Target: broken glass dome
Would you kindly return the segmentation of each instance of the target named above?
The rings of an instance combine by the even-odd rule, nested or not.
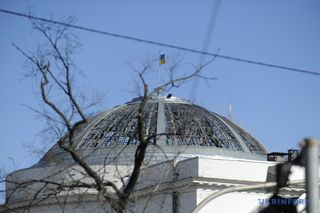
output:
[[[147,151],[145,161],[152,164],[170,159],[184,159],[197,156],[234,158],[258,160],[265,160],[267,151],[256,139],[242,128],[223,116],[217,114],[183,99],[171,96],[165,97],[153,97],[148,100],[144,109],[144,132],[148,140],[149,145]],[[91,117],[87,123],[79,130],[73,146],[89,164],[128,164],[133,163],[136,146],[139,144],[138,133],[137,114],[141,101],[138,97],[129,102]],[[71,157],[66,153],[60,149],[56,144],[40,161],[38,165],[48,164],[55,158],[65,161],[71,161]]]

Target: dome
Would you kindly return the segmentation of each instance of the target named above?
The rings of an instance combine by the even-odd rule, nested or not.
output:
[[[181,98],[166,96],[168,97],[153,97],[148,100],[145,106],[144,113],[144,129],[146,136],[150,138],[148,149],[146,155],[146,162],[155,163],[174,158],[183,159],[197,156],[239,158],[242,159],[265,160],[267,151],[256,139],[243,129],[226,118]],[[78,132],[74,145],[76,149],[80,151],[88,163],[95,164],[132,163],[136,146],[139,142],[137,139],[137,113],[141,100],[136,98],[131,101],[98,114],[90,118],[88,122]],[[56,145],[39,161],[38,166],[52,162],[52,157],[69,161],[72,159]]]

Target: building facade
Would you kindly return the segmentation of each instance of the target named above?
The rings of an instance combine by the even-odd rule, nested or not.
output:
[[[144,132],[150,139],[140,177],[127,208],[127,212],[191,212],[204,199],[211,194],[225,189],[237,186],[248,186],[266,182],[271,168],[278,163],[267,161],[267,151],[256,139],[243,129],[226,118],[187,101],[173,96],[153,97],[146,102],[144,113]],[[78,186],[80,182],[89,184],[93,181],[85,173],[82,167],[74,161],[70,154],[64,151],[56,144],[48,152],[38,163],[29,168],[13,172],[7,176],[6,191],[6,203],[0,207],[0,212],[109,212],[113,212],[109,203],[97,196],[97,192],[94,188]],[[77,130],[73,146],[81,158],[103,179],[111,181],[121,188],[126,182],[133,167],[135,149],[139,143],[137,136],[137,111],[141,103],[141,99],[134,99],[129,102],[93,116]],[[265,202],[274,192],[261,189],[230,193],[215,199],[203,208],[200,212],[257,212],[267,206]],[[304,197],[304,187],[298,184],[281,190],[280,194],[287,197]],[[304,179],[304,170],[298,167],[294,167],[290,176],[291,181]],[[304,204],[298,207],[303,208]]]

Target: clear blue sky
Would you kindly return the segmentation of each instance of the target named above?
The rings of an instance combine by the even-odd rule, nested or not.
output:
[[[196,103],[226,116],[229,103],[232,100],[234,121],[244,127],[265,145],[269,151],[283,151],[296,146],[300,140],[307,136],[320,137],[320,76],[307,75],[248,64],[218,59],[205,70],[208,75],[218,77],[210,89],[203,83],[199,84]],[[315,0],[260,0],[246,0],[240,1],[222,0],[209,50],[214,53],[219,47],[221,54],[320,72],[320,2]],[[157,1],[90,1],[32,1],[0,0],[0,8],[26,13],[31,6],[34,15],[48,18],[52,17],[59,19],[74,14],[78,19],[76,24],[103,30],[201,50],[214,1],[171,1],[167,0]],[[37,137],[37,133],[42,129],[44,124],[36,118],[35,114],[20,104],[25,104],[36,107],[37,98],[33,93],[35,86],[31,80],[23,80],[25,59],[11,46],[11,42],[31,49],[39,39],[38,35],[32,30],[29,21],[23,18],[0,13],[0,99],[1,135],[0,166],[13,167],[10,158],[14,159],[16,168],[29,166],[38,160],[23,144],[33,143],[38,146],[42,143]],[[87,85],[106,95],[104,109],[129,101],[133,96],[135,73],[127,66],[125,61],[135,61],[162,51],[168,55],[182,54],[186,62],[198,64],[199,55],[174,50],[75,30],[82,44],[81,50],[76,56],[76,62],[87,77]],[[174,95],[189,99],[191,82],[173,91]],[[157,76],[149,76],[153,85],[157,80]]]

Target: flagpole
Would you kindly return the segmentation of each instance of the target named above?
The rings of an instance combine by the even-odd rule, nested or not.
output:
[[[162,91],[162,88],[160,88],[161,84],[161,65],[166,63],[165,60],[165,54],[161,54],[159,59],[158,76],[158,97]]]
[[[160,90],[161,76],[160,72],[161,66],[160,62],[158,65],[158,89]],[[160,92],[159,90],[158,95],[159,97]]]

